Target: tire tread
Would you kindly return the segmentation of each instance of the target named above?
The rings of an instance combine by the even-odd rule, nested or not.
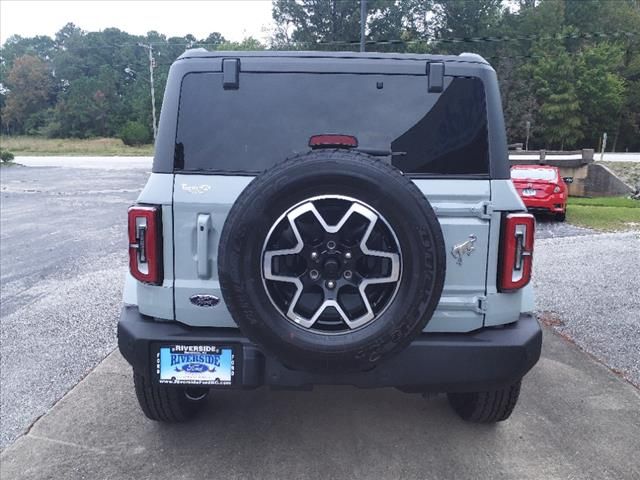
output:
[[[204,401],[191,401],[186,398],[182,389],[173,387],[168,387],[153,384],[149,379],[139,374],[134,372],[134,386],[139,405],[145,415],[150,419],[156,421],[171,423],[183,422],[190,419],[196,414],[203,402]]]
[[[481,392],[461,393],[449,393],[448,398],[452,407],[461,418],[468,421],[478,423],[492,423],[504,421],[510,417],[517,403],[521,387],[521,381],[517,382],[502,389]]]

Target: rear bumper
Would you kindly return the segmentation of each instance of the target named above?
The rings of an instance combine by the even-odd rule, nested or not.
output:
[[[566,197],[564,197],[560,194],[554,194],[545,198],[527,197],[521,197],[525,205],[530,212],[540,212],[561,213],[565,211],[566,207]]]
[[[180,344],[187,343],[221,345],[235,345],[240,356],[234,387],[239,388],[252,388],[268,385],[278,388],[307,388],[318,384],[351,385],[364,388],[377,387],[396,387],[407,391],[426,392],[457,392],[490,390],[508,385],[522,378],[537,362],[541,353],[542,333],[536,318],[528,314],[522,314],[517,322],[500,328],[487,328],[464,334],[422,334],[400,353],[374,368],[365,372],[329,374],[320,374],[294,370],[288,368],[253,344],[236,329],[227,329],[203,327],[191,327],[175,322],[159,322],[140,314],[136,307],[125,305],[118,326],[118,344],[121,353],[137,373],[152,376],[155,363],[152,353],[159,344]]]

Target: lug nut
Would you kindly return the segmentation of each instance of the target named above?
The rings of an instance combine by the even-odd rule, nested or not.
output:
[[[317,260],[318,258],[318,253],[314,251],[314,252],[311,253],[311,259],[313,260]]]
[[[351,252],[346,252],[344,256],[346,257],[344,258],[348,260],[352,258],[352,256]]]
[[[330,250],[334,250],[336,247],[336,243],[333,241],[328,241],[327,244],[327,248]]]
[[[330,280],[329,282],[328,280],[326,284],[327,288],[331,289],[335,288],[335,282]]]
[[[352,272],[350,270],[346,270],[343,274],[344,278],[348,280],[352,278]]]
[[[309,274],[311,279],[314,280],[318,279],[319,275],[319,272],[316,270],[314,269],[309,272]]]

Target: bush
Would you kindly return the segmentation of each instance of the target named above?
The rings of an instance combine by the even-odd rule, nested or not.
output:
[[[13,160],[14,158],[13,152],[12,154],[11,152],[4,150],[0,150],[0,158],[2,161],[3,162],[9,162]]]
[[[130,121],[125,124],[120,133],[120,138],[126,146],[137,146],[151,143],[152,137],[150,129],[145,125],[136,121]]]

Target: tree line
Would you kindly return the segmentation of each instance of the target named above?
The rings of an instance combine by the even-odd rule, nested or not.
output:
[[[366,51],[455,54],[475,51],[489,60],[498,73],[509,142],[528,143],[529,148],[598,148],[602,133],[608,133],[610,151],[640,151],[640,0],[367,0]],[[154,31],[142,36],[132,35],[112,27],[99,32],[86,32],[69,23],[53,36],[10,37],[0,49],[0,100],[2,133],[70,137],[118,136],[133,143],[152,142],[152,130],[148,51],[141,44],[153,47],[156,102],[159,110],[170,63],[188,48],[202,47],[212,50],[359,50],[360,8],[359,0],[274,0],[272,9],[275,29],[266,45],[250,37],[241,42],[229,42],[217,31],[200,40],[191,35],[171,38]]]

